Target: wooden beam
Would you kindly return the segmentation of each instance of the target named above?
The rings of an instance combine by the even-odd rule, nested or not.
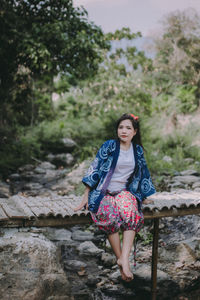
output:
[[[154,229],[153,236],[152,253],[152,260],[151,277],[151,293],[152,295],[151,300],[156,300],[157,284],[157,270],[158,252],[158,244],[159,226],[159,218],[155,218],[157,219],[154,219]]]

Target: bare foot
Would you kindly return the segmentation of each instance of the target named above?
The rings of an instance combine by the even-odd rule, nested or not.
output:
[[[123,273],[125,275],[126,279],[126,281],[130,281],[133,280],[133,275],[130,269],[129,262],[125,260],[119,259],[117,261],[118,266],[122,269],[121,275]]]
[[[122,266],[121,266],[118,264],[119,269],[121,274],[122,280],[127,281],[127,279],[123,271]]]

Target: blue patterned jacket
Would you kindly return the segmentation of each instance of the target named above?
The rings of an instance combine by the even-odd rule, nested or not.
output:
[[[83,183],[91,188],[89,194],[88,200],[88,204],[89,210],[95,213],[97,212],[101,201],[105,194],[116,165],[118,159],[120,148],[120,142],[117,140],[108,140],[101,146],[94,160],[91,164],[85,175],[82,180]],[[149,171],[144,157],[143,150],[141,146],[136,144],[133,144],[134,155],[135,159],[135,167],[134,171],[129,178],[127,182],[126,189],[132,193],[136,197],[138,201],[138,206],[141,210],[142,200],[145,198],[155,193],[156,191],[154,186],[152,183]]]

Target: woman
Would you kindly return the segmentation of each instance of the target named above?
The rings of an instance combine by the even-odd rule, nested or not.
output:
[[[154,187],[144,158],[139,125],[139,118],[131,114],[123,114],[118,120],[116,126],[117,136],[117,140],[108,140],[101,146],[94,160],[88,170],[82,181],[86,186],[83,198],[81,204],[73,210],[77,211],[85,207],[89,208],[93,220],[99,229],[107,233],[110,244],[117,258],[117,263],[120,269],[123,280],[129,281],[133,279],[133,275],[129,263],[129,258],[136,232],[140,230],[144,220],[141,207],[147,197],[156,192]],[[123,244],[121,245],[119,234],[119,229],[123,230]]]

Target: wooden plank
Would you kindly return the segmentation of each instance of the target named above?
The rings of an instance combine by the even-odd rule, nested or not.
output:
[[[54,213],[49,209],[49,208],[45,206],[41,207],[35,206],[31,206],[30,208],[33,213],[38,217],[40,217],[45,216],[43,217],[50,215]]]
[[[51,218],[53,217],[35,219],[29,220],[25,220],[24,226],[30,227],[28,226],[41,227],[64,227],[70,225],[82,224],[86,224],[93,223],[92,219],[89,215],[87,216],[78,216],[62,218]]]
[[[189,208],[178,208],[175,210],[173,209],[160,211],[155,213],[151,211],[149,212],[144,212],[144,218],[147,219],[159,218],[168,217],[173,217],[189,215],[199,215],[200,213],[200,207],[198,206],[199,207]]]
[[[0,221],[7,220],[9,219],[7,215],[5,213],[1,205],[0,206]]]
[[[71,205],[69,205],[71,204],[65,201],[62,201],[61,203],[62,207],[67,213],[67,215],[72,216],[75,214],[74,210],[73,210]]]
[[[50,201],[48,204],[48,205],[52,211],[53,211],[55,216],[62,215],[60,216],[65,217],[67,215],[67,211],[63,209],[61,203],[58,203],[62,201],[57,202],[59,201],[53,202],[55,201]]]
[[[17,207],[18,207],[23,211],[25,216],[28,218],[35,217],[35,215],[31,210],[27,204],[26,202],[26,198],[24,197],[15,197],[15,198],[13,197],[14,202],[15,202]]]
[[[26,216],[25,216],[23,211],[22,211],[17,207],[16,207],[15,203],[14,203],[10,201],[7,201],[3,203],[1,201],[1,205],[6,214],[10,218],[26,218]]]

